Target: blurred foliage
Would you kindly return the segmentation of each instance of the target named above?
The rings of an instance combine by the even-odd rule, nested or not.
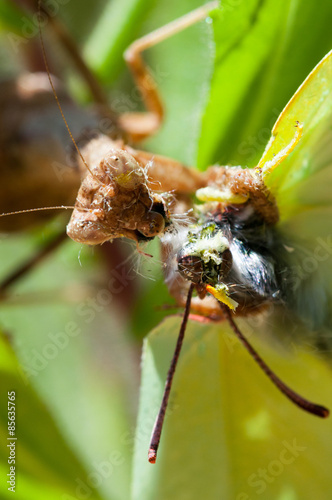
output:
[[[122,275],[122,266],[109,276],[97,252],[69,242],[50,259],[14,287],[8,300],[1,304],[0,319],[3,330],[9,335],[24,375],[20,375],[11,349],[4,340],[1,345],[1,441],[6,440],[6,392],[17,390],[17,435],[19,444],[17,494],[22,499],[39,498],[127,500],[217,498],[298,500],[330,498],[331,484],[328,466],[331,461],[330,422],[322,422],[298,411],[280,396],[221,326],[190,325],[172,397],[172,405],[163,436],[157,466],[146,463],[147,446],[179,325],[178,318],[170,318],[153,332],[145,342],[142,390],[133,471],[131,466],[139,373],[139,344],[132,338],[152,328],[168,311],[160,311],[167,295],[160,271],[150,270],[155,282],[135,275],[136,261]],[[203,22],[149,50],[145,56],[158,80],[166,108],[166,120],[161,132],[144,144],[150,151],[167,155],[203,168],[215,161],[253,165],[264,149],[275,118],[307,74],[332,45],[330,26],[332,5],[325,0],[318,5],[311,0],[226,0],[214,15],[214,46],[211,23]],[[111,103],[116,112],[140,109],[140,102],[120,56],[130,41],[197,7],[200,0],[165,1],[119,0],[80,1],[60,7],[59,12],[96,72],[110,90]],[[302,351],[296,361],[258,340],[258,345],[282,378],[310,397],[332,407],[330,391],[331,376],[323,362]],[[25,56],[28,46],[39,43],[37,37],[22,40],[16,53],[8,35],[22,35],[22,19],[11,1],[0,4],[1,61],[17,70],[27,65]],[[48,230],[42,230],[13,238],[3,234],[0,247],[1,276],[5,276],[36,249]],[[76,98],[81,92],[74,70],[44,28],[48,53],[58,63]],[[136,281],[136,305],[130,304],[130,312],[116,294],[112,298],[107,294],[109,280],[128,291]],[[7,459],[2,446],[0,455],[3,474],[7,474]],[[295,441],[302,449],[297,452],[282,452]],[[1,496],[7,498],[10,493],[2,481]],[[269,480],[258,476],[267,468]],[[269,323],[257,327],[263,335]],[[157,262],[160,258],[156,247],[152,248]],[[244,332],[249,326],[243,321]]]
[[[23,500],[52,499],[59,499],[65,492],[69,495],[75,495],[76,482],[75,478],[85,477],[85,472],[62,435],[57,428],[46,407],[36,394],[28,383],[28,379],[22,372],[22,368],[18,363],[6,336],[1,335],[0,344],[1,376],[1,399],[3,409],[7,406],[8,394],[15,389],[16,395],[14,402],[17,409],[16,414],[16,425],[18,426],[16,448],[16,454],[19,458],[16,467],[16,479],[19,484],[15,493],[16,497]],[[0,450],[1,462],[1,476],[6,479],[10,468],[7,464],[8,454],[8,448],[3,445]],[[7,417],[7,412],[2,410],[0,414],[1,420],[1,442],[8,444]],[[1,498],[11,498],[13,493],[7,490],[6,480],[2,480]],[[95,492],[89,497],[97,500],[101,497]]]
[[[9,0],[3,0],[0,5],[0,27],[2,31],[13,30],[17,33],[20,31],[21,25],[20,15],[22,15],[22,11],[15,5]]]
[[[318,10],[315,2],[310,0],[294,1],[290,0],[272,1],[250,0],[246,2],[230,0],[225,0],[220,13],[216,15],[215,28],[215,36],[217,49],[215,69],[211,89],[210,100],[203,123],[201,139],[199,145],[199,165],[201,169],[217,161],[223,164],[253,166],[257,162],[269,138],[270,131],[280,112],[305,78],[322,57],[331,49],[332,39],[329,24],[332,14],[332,2],[322,1]]]

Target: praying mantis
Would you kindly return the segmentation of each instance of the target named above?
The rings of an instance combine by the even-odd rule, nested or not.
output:
[[[204,190],[209,182],[210,181],[202,180],[204,181],[200,181],[202,185],[200,186],[197,185],[196,187],[203,188]],[[210,193],[205,191],[205,193],[203,192],[201,192],[201,196],[208,196],[210,199],[211,202],[211,191]],[[184,266],[184,271],[186,271],[186,266],[188,263],[183,260],[182,263],[182,264],[186,264]],[[182,293],[179,302],[183,304],[183,295]],[[188,254],[186,254],[181,257],[186,258],[188,257]],[[215,312],[220,310],[216,309],[215,310],[211,312]],[[204,176],[200,176],[201,179],[204,179]],[[294,134],[294,138],[295,137],[296,140],[296,134]],[[215,304],[215,302],[212,303]],[[191,255],[190,253],[189,256]]]

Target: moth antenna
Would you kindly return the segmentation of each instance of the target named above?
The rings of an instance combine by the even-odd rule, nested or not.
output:
[[[42,54],[46,70],[52,91],[62,117],[69,135],[74,146],[85,167],[95,180],[100,184],[102,184],[98,178],[92,171],[88,165],[77,145],[64,114],[63,110],[55,89],[51,75],[46,54],[43,36],[42,37],[41,20],[41,10],[42,0],[38,0],[38,27],[40,42],[41,42]]]
[[[157,451],[159,446],[162,429],[167,407],[172,384],[175,371],[182,346],[185,332],[190,311],[190,308],[194,284],[191,284],[188,293],[184,312],[175,350],[173,356],[170,367],[168,372],[163,396],[161,406],[154,425],[151,437],[148,455],[148,461],[153,464],[156,462]]]
[[[284,383],[281,380],[268,366],[243,335],[233,320],[230,309],[226,306],[223,307],[226,317],[231,327],[235,334],[259,366],[268,377],[281,392],[296,405],[302,409],[312,414],[322,418],[328,417],[330,412],[327,408],[309,401],[301,396],[290,388]]]
[[[12,212],[4,213],[0,214],[0,217],[3,217],[12,215],[16,215],[26,213],[42,211],[51,210],[56,210],[71,209],[75,209],[75,207],[73,206],[68,206],[60,205],[62,206],[45,207],[29,209],[26,209]]]

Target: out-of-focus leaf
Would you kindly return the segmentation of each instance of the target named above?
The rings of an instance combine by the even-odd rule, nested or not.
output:
[[[139,31],[140,26],[147,13],[156,0],[123,0],[121,1],[108,1],[101,12],[98,21],[95,25],[93,30],[85,43],[84,56],[90,66],[98,75],[101,79],[109,84],[117,77],[120,69],[124,66],[123,56],[123,52],[133,40]]]
[[[0,31],[6,32],[10,30],[16,31],[14,33],[19,33],[22,26],[21,16],[23,15],[22,11],[10,0],[2,0],[0,4]]]
[[[263,499],[293,499],[310,500],[314,497],[327,500],[332,487],[332,482],[329,470],[332,454],[329,436],[332,430],[332,420],[323,421],[298,409],[276,390],[224,324],[207,327],[193,323],[189,325],[171,393],[169,410],[166,418],[156,465],[148,464],[147,457],[150,434],[161,399],[168,367],[173,353],[181,319],[169,318],[146,338],[144,350],[141,396],[135,454],[134,476],[132,500],[169,499],[214,500],[218,498],[245,500],[258,496]],[[331,407],[332,403],[331,390],[332,376],[327,366],[308,352],[300,351],[296,357],[285,355],[268,347],[253,336],[252,342],[282,379],[306,396]]]
[[[209,20],[204,20],[148,50],[146,56],[156,78],[165,109],[165,120],[161,129],[156,136],[148,140],[145,144],[146,149],[184,162],[190,165],[196,166],[197,148],[204,111],[209,95],[210,83],[213,67],[215,47],[212,38],[212,26]],[[203,4],[202,0],[183,0],[179,2],[160,2],[157,9],[153,12],[154,16],[148,25],[148,31],[155,29],[189,12]]]
[[[126,399],[131,397],[131,392],[134,388],[135,356],[125,337],[125,325],[121,316],[112,309],[112,296],[106,284],[96,288],[90,284],[101,279],[100,270],[87,255],[81,252],[79,246],[69,242],[55,255],[14,288],[10,299],[1,305],[1,322],[6,332],[13,335],[16,350],[23,372],[41,397],[45,401],[63,436],[82,464],[84,472],[75,475],[83,489],[99,492],[102,497],[113,500],[126,500],[128,496],[132,432],[131,428],[130,413]],[[0,248],[2,261],[7,260],[7,272],[18,258],[33,253],[33,244],[26,236],[15,239],[3,240]],[[52,449],[48,441],[45,422],[44,445],[52,457]],[[110,278],[116,289],[125,284]],[[44,452],[36,447],[36,454]],[[20,426],[18,426],[18,438],[20,438]],[[55,453],[52,460],[58,461]],[[33,431],[35,426],[29,421]],[[59,460],[58,468],[63,466]]]
[[[16,418],[15,445],[15,474],[16,480],[15,497],[21,500],[34,500],[48,498],[54,500],[61,498],[76,498],[79,485],[78,480],[87,474],[78,459],[68,445],[59,431],[46,407],[41,401],[22,375],[22,371],[8,342],[2,335],[0,341],[0,397],[1,401],[0,426],[1,445],[0,450],[0,468],[2,479],[0,489],[2,498],[12,498],[14,492],[7,490],[11,486],[7,481],[12,463],[8,464],[9,450],[8,445],[12,442],[8,433],[8,416],[7,412],[8,392],[15,391],[15,408]],[[97,499],[101,498],[96,491],[91,491],[90,499]]]

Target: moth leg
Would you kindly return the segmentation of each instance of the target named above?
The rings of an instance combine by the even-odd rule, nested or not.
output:
[[[14,271],[6,278],[0,283],[0,298],[4,295],[9,287],[20,279],[27,274],[56,249],[65,241],[67,240],[67,235],[65,230],[56,236],[44,246],[41,248],[31,257],[23,264]]]
[[[197,323],[206,324],[208,324],[220,322],[224,320],[224,318],[219,316],[204,316],[199,314],[191,313],[190,312],[188,319]]]
[[[218,301],[214,297],[207,295],[203,300],[196,296],[192,297],[190,309],[190,313],[198,316],[208,318],[212,318],[216,321],[220,321],[224,319],[225,315]],[[181,308],[185,306],[185,294],[187,290],[187,283],[184,283],[183,279],[176,279],[168,282],[168,289],[170,294],[175,300],[177,306]],[[163,260],[165,260],[165,246],[163,246],[161,251]]]
[[[122,129],[128,133],[135,142],[154,134],[161,124],[164,116],[164,110],[157,86],[147,66],[143,60],[141,55],[146,49],[150,48],[203,19],[207,17],[210,11],[218,6],[218,2],[211,2],[203,6],[133,42],[126,51],[124,55],[125,60],[141,93],[142,98],[147,111],[139,113],[125,113],[119,117],[119,123]]]

